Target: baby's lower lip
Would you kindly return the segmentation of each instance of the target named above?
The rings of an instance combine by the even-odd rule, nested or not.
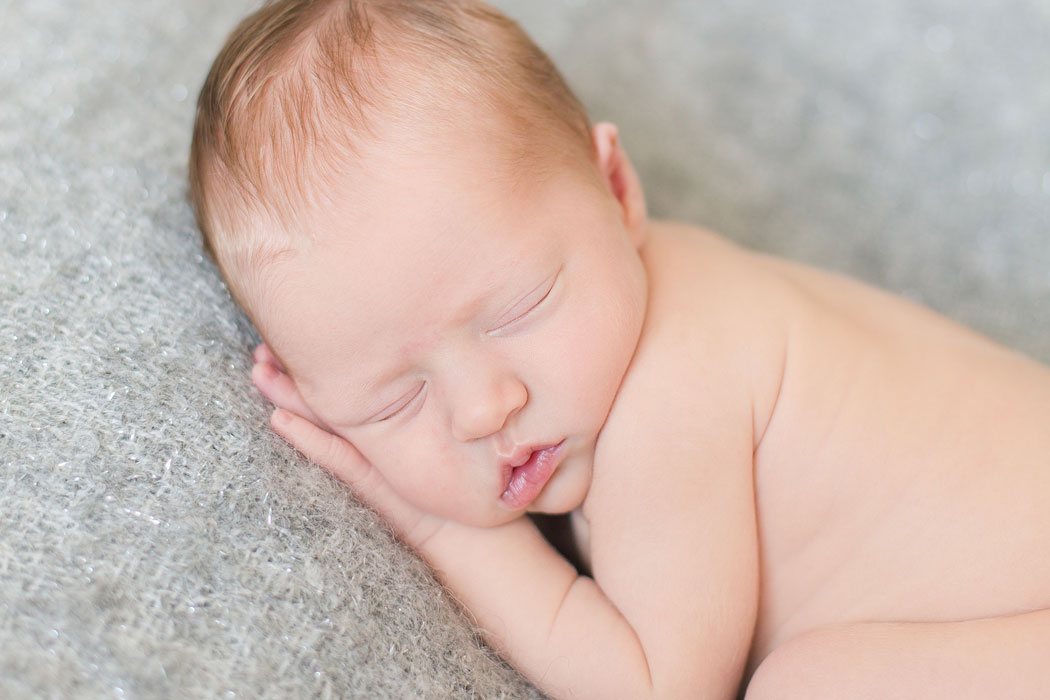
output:
[[[561,456],[561,449],[564,444],[564,439],[560,444],[540,448],[534,451],[522,466],[511,468],[508,484],[501,497],[504,504],[513,510],[524,509],[535,500],[555,471]]]

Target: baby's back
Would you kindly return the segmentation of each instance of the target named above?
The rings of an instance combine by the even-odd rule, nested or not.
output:
[[[652,280],[652,316],[669,316],[700,326],[702,353],[686,345],[675,350],[737,366],[697,366],[704,382],[749,380],[740,389],[752,392],[755,503],[758,525],[761,585],[752,663],[784,641],[809,630],[836,623],[885,620],[942,621],[1001,616],[1050,606],[1050,406],[1050,370],[914,304],[837,276],[746,252],[708,233],[664,223],[654,225],[645,256]]]

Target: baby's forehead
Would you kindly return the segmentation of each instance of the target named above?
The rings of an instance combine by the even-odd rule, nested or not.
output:
[[[445,304],[466,303],[462,295],[480,296],[498,290],[505,281],[532,274],[534,268],[547,266],[565,239],[555,212],[547,212],[542,199],[521,196],[498,187],[481,192],[476,186],[457,193],[458,183],[438,185],[424,177],[423,182],[406,182],[404,188],[382,186],[366,204],[321,211],[315,221],[313,239],[274,261],[272,280],[279,293],[290,293],[328,299],[345,294],[345,303],[379,303],[397,294],[419,297],[421,310],[434,300]],[[373,317],[368,320],[378,324],[382,318]]]

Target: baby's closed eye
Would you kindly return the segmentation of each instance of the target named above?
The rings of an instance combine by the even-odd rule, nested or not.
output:
[[[496,326],[493,330],[489,331],[489,335],[499,335],[512,329],[546,301],[550,296],[560,276],[560,270],[548,278],[518,301],[496,321]]]
[[[365,421],[368,423],[381,423],[387,421],[404,412],[419,405],[425,396],[426,382],[422,382],[410,390],[393,402]]]

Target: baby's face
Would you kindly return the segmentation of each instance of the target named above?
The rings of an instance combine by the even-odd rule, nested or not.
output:
[[[514,188],[494,171],[492,153],[467,139],[440,152],[371,156],[347,181],[345,210],[337,207],[316,222],[324,241],[277,264],[273,302],[261,311],[260,327],[296,382],[305,401],[328,428],[350,441],[407,501],[428,512],[471,525],[494,527],[526,512],[565,513],[581,505],[590,485],[595,444],[636,347],[645,313],[646,279],[636,243],[625,227],[619,202],[597,182],[571,171]]]

